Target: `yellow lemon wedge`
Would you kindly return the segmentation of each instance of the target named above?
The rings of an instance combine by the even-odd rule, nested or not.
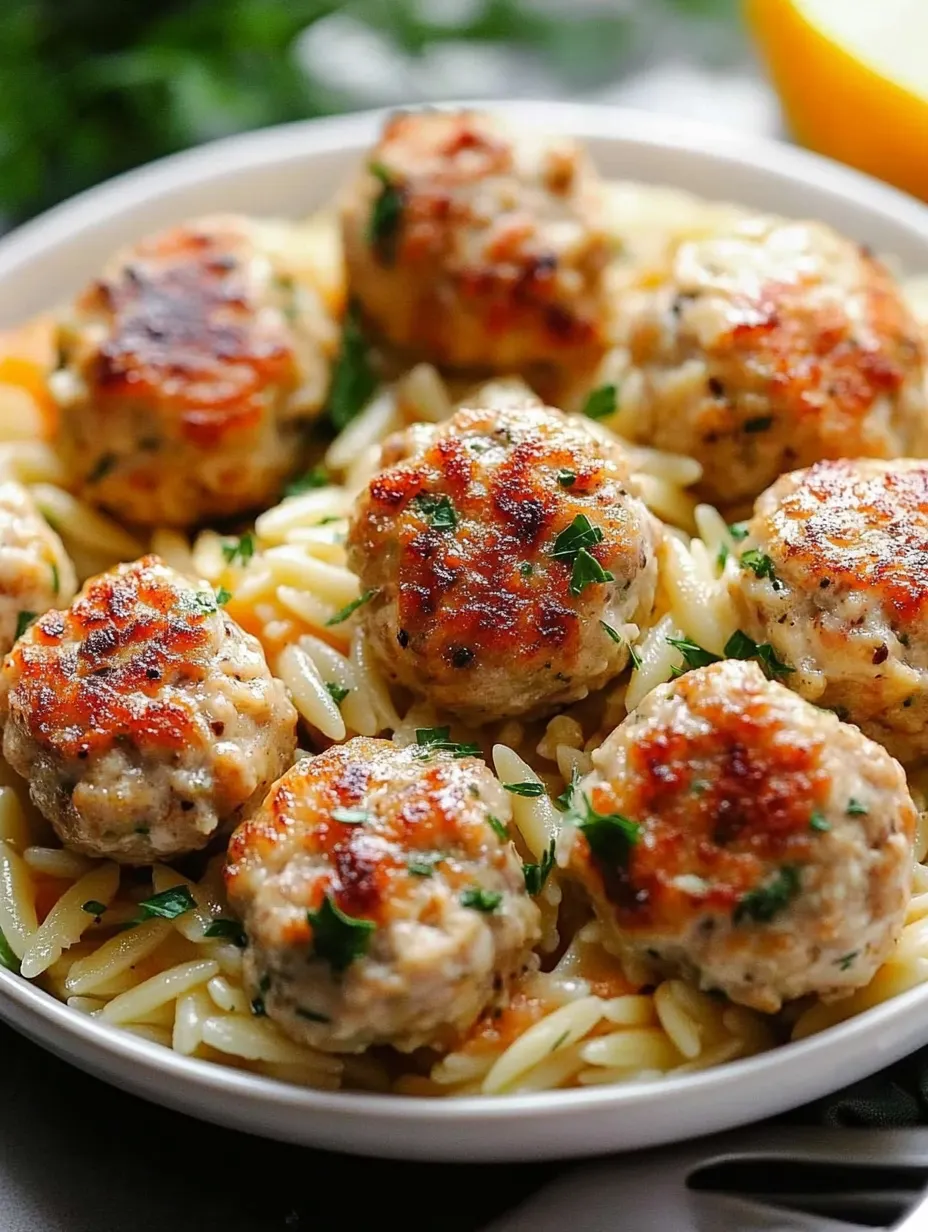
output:
[[[804,145],[880,178],[928,200],[928,0],[746,0],[747,15],[795,136]]]

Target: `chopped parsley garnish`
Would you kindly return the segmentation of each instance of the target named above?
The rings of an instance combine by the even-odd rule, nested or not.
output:
[[[751,418],[744,422],[744,431],[748,433],[758,433],[768,430],[773,424],[773,415],[767,415]]]
[[[827,832],[831,830],[831,826],[821,810],[816,809],[811,813],[809,824],[810,829],[819,832]]]
[[[334,682],[326,682],[324,686],[335,704],[339,705],[351,691],[349,687],[342,686]]]
[[[758,643],[739,630],[731,635],[724,649],[725,657],[746,660],[756,658],[768,678],[776,678],[790,674],[795,670],[779,659],[770,643]]]
[[[512,794],[522,797],[533,798],[542,796],[544,793],[544,786],[539,782],[534,782],[528,781],[526,782],[502,783],[503,788]]]
[[[584,548],[580,548],[574,560],[569,587],[571,595],[578,596],[587,585],[614,581],[614,574],[603,568],[599,561]]]
[[[117,454],[109,453],[103,453],[87,476],[85,482],[90,483],[97,483],[107,476],[116,467],[118,460]]]
[[[519,567],[519,572],[522,577],[525,578],[532,576],[535,567],[529,562],[523,562]]]
[[[544,886],[555,864],[555,841],[553,838],[543,854],[539,863],[523,863],[523,872],[526,890],[529,895],[534,896],[538,895]]]
[[[629,641],[628,646],[629,658],[635,670],[640,670],[642,665],[642,660],[636,648]]]
[[[255,549],[255,542],[254,537],[251,533],[247,533],[222,545],[222,553],[226,562],[230,564],[238,562],[244,565],[253,557]]]
[[[501,820],[494,815],[490,814],[487,819],[490,826],[499,839],[503,842],[508,841],[510,836],[508,826]]]
[[[457,525],[457,514],[450,499],[447,495],[437,496],[427,493],[422,493],[414,499],[414,503],[428,520],[432,528],[439,531],[454,530]]]
[[[352,601],[325,622],[327,627],[340,624],[347,620],[354,612],[373,598],[377,592],[377,588],[371,588],[356,599]]]
[[[460,901],[463,906],[484,913],[491,913],[495,911],[502,901],[502,893],[497,891],[490,891],[479,888],[470,888],[463,891],[460,896]]]
[[[161,892],[139,903],[141,910],[141,920],[156,917],[172,920],[196,908],[196,902],[189,888],[183,885],[178,885]]]
[[[745,522],[737,522],[729,525],[728,530],[731,537],[735,542],[741,542],[746,538],[749,532],[748,524]]]
[[[579,805],[574,799],[568,811],[569,819],[585,837],[592,853],[596,858],[611,866],[626,868],[632,848],[638,840],[642,831],[639,824],[618,813],[601,814],[594,808],[586,795],[581,794]]]
[[[216,604],[220,607],[225,607],[232,598],[232,592],[224,587],[219,587],[215,593],[215,598]]]
[[[313,944],[315,956],[329,963],[334,972],[342,972],[367,952],[376,925],[373,921],[351,917],[342,912],[330,896],[326,895],[319,909],[307,912],[307,920],[313,931]]]
[[[456,758],[471,756],[479,757],[483,754],[478,743],[457,742],[450,740],[450,727],[444,727],[416,729],[415,736],[420,755],[426,757],[435,752],[449,752]]]
[[[674,679],[684,674],[687,670],[704,667],[720,661],[720,656],[708,651],[690,639],[666,637],[666,641],[680,652],[684,660],[685,667],[673,667],[672,672]]]
[[[616,411],[618,402],[617,397],[617,390],[615,384],[606,384],[592,391],[588,396],[582,409],[582,413],[591,419],[598,420],[610,416]]]
[[[246,938],[242,924],[237,920],[230,918],[220,917],[213,920],[203,935],[211,939],[224,939],[230,941],[239,948],[245,948]]]
[[[106,905],[98,900],[88,900],[82,904],[82,911],[97,918],[101,917],[106,912]]]
[[[328,417],[333,427],[339,432],[365,407],[379,383],[369,363],[367,343],[362,331],[357,311],[351,306],[344,319],[340,351],[334,368],[327,406]]]
[[[834,965],[838,965],[841,971],[846,971],[852,966],[854,961],[858,955],[860,951],[852,951],[836,960]]]
[[[37,613],[23,610],[18,613],[15,634],[15,639],[18,640],[26,631],[31,624],[36,619]]]
[[[614,628],[604,621],[600,619],[599,624],[607,634],[612,641],[620,645],[624,639],[621,636]]]
[[[378,161],[369,163],[369,171],[380,181],[381,187],[373,205],[367,231],[367,240],[383,264],[392,264],[395,258],[398,233],[401,224],[405,198],[403,189],[396,184],[388,168]]]
[[[769,556],[756,549],[750,549],[741,555],[740,560],[741,567],[752,570],[759,579],[768,578],[774,590],[781,590],[784,584],[776,577],[773,560]]]
[[[217,593],[206,591],[183,591],[179,597],[178,604],[181,610],[192,614],[201,615],[211,614],[217,612],[218,597]]]
[[[846,812],[848,816],[863,816],[868,815],[869,811],[868,806],[852,796],[848,801],[846,808]]]
[[[800,869],[794,865],[784,865],[763,884],[743,895],[736,906],[732,918],[735,925],[747,920],[759,923],[767,923],[774,919],[799,893],[801,886]]]
[[[0,932],[0,966],[4,967],[15,974],[19,974],[20,970],[20,963],[1,930]]]
[[[354,825],[367,824],[370,820],[370,813],[366,810],[362,808],[339,807],[333,809],[331,815],[334,820],[343,824]]]
[[[720,571],[723,570],[730,554],[729,546],[723,542],[719,548],[716,557],[716,563],[717,567]]]
[[[571,773],[571,778],[564,791],[556,798],[555,803],[559,809],[566,812],[570,810],[572,806],[578,782],[580,777],[579,771],[575,765]]]
[[[557,474],[557,481],[560,486],[566,489],[571,487],[575,484],[577,477],[575,472],[566,468],[561,468]]]
[[[56,595],[60,592],[60,577],[58,568],[55,563],[51,563],[50,568],[52,576],[53,590]]]
[[[579,552],[601,543],[604,537],[601,529],[592,525],[585,514],[578,514],[569,526],[558,534],[551,553],[553,559],[572,563]]]
[[[433,875],[435,866],[443,857],[441,853],[433,852],[431,853],[417,853],[409,858],[406,866],[409,873],[416,876],[427,878]]]
[[[331,479],[324,467],[318,466],[304,474],[295,478],[288,483],[284,489],[284,496],[296,496],[312,490],[327,486],[331,483]]]

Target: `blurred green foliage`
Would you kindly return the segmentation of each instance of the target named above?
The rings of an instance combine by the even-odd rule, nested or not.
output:
[[[436,0],[358,0],[347,4],[332,0],[0,0],[0,214],[18,220],[120,171],[208,139],[259,126],[325,113],[345,105],[304,73],[291,52],[299,31],[343,8],[389,35],[399,48],[413,55],[449,38],[515,43],[537,50],[570,79],[588,82],[614,71],[618,56],[630,46],[631,22],[628,6],[604,6],[600,12],[572,12],[571,0],[542,8],[525,0],[476,0],[451,31],[436,9]],[[642,0],[641,7],[691,15],[716,15],[733,7],[735,0]]]

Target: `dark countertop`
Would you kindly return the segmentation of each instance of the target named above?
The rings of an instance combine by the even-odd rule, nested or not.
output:
[[[557,1170],[557,1164],[490,1166],[409,1164],[336,1155],[268,1141],[209,1125],[149,1104],[90,1077],[49,1055],[5,1026],[0,1026],[0,1054],[3,1058],[2,1114],[0,1118],[0,1229],[4,1232],[293,1232],[321,1232],[322,1227],[341,1232],[367,1232],[380,1226],[385,1215],[400,1219],[407,1232],[477,1232],[488,1220],[517,1204]]]

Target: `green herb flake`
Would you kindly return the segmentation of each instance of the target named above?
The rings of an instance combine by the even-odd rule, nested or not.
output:
[[[368,402],[376,389],[379,382],[370,365],[367,343],[362,330],[359,316],[355,308],[350,307],[344,319],[340,351],[334,368],[327,405],[327,413],[329,420],[336,431],[340,431],[352,421]]]
[[[666,637],[666,641],[680,652],[683,658],[685,667],[673,667],[673,677],[679,677],[689,670],[708,666],[720,661],[720,656],[708,651],[690,639]]]
[[[502,820],[491,814],[489,814],[487,819],[490,826],[501,842],[505,842],[509,840],[510,834],[508,827]]]
[[[1,931],[0,932],[0,965],[15,974],[20,974],[20,962]]]
[[[553,838],[543,854],[539,863],[523,863],[523,872],[526,890],[529,895],[536,896],[541,892],[555,864],[555,841]]]
[[[621,644],[624,640],[618,632],[614,628],[604,621],[600,619],[599,623],[600,625],[612,641],[617,644]]]
[[[28,611],[20,611],[17,617],[17,621],[15,633],[15,639],[19,640],[24,634],[33,621],[37,618],[37,613]]]
[[[342,807],[340,806],[333,809],[331,815],[334,820],[343,824],[352,825],[360,825],[369,823],[371,819],[369,811],[362,808],[358,808]]]
[[[436,752],[449,752],[457,759],[470,756],[478,757],[482,756],[482,750],[477,743],[454,742],[450,738],[450,726],[416,729],[416,743],[420,756],[427,757]]]
[[[736,543],[742,541],[748,536],[749,528],[747,522],[737,522],[729,525],[728,530],[730,536]]]
[[[549,1055],[557,1051],[570,1036],[570,1029],[568,1028],[560,1034],[551,1047],[549,1051]]]
[[[522,577],[525,578],[531,577],[534,571],[534,566],[529,562],[523,562],[519,567],[519,572]]]
[[[841,971],[848,971],[859,954],[859,951],[852,951],[836,960],[834,964],[838,966]]]
[[[290,497],[300,495],[308,491],[315,490],[327,486],[332,482],[331,478],[325,468],[320,465],[303,474],[296,477],[288,483],[284,489],[284,496]]]
[[[831,825],[826,819],[823,812],[818,809],[814,809],[810,817],[809,828],[817,832],[825,833],[831,831]]]
[[[503,783],[502,785],[506,791],[521,797],[532,798],[541,797],[544,793],[544,787],[542,783],[529,781],[525,782]]]
[[[340,705],[350,692],[350,688],[340,685],[334,682],[325,682],[325,688],[336,705]]]
[[[627,867],[632,848],[640,837],[641,829],[639,824],[618,813],[603,814],[597,811],[585,794],[581,794],[579,806],[574,800],[569,811],[569,819],[585,837],[592,853],[596,858],[613,867]]]
[[[848,800],[845,813],[849,816],[863,816],[868,815],[869,809],[867,805],[853,797]]]
[[[82,904],[82,911],[98,919],[106,912],[106,905],[98,900],[88,900]]]
[[[635,647],[630,643],[628,643],[629,658],[635,670],[641,670],[642,662],[640,655]]]
[[[215,595],[216,604],[220,607],[225,607],[232,598],[232,592],[225,587],[221,587],[216,590]]]
[[[592,391],[588,396],[582,408],[582,414],[594,420],[602,419],[614,414],[618,407],[617,390],[615,384],[606,384]]]
[[[572,807],[576,791],[580,776],[578,769],[574,766],[571,773],[571,778],[564,791],[555,799],[555,804],[561,811],[568,812]]]
[[[750,549],[741,555],[740,562],[742,567],[750,570],[760,579],[766,578],[770,580],[773,590],[779,590],[783,588],[783,584],[776,576],[773,562],[770,556],[755,549]]]
[[[725,657],[742,660],[757,659],[765,674],[771,679],[785,676],[792,673],[794,669],[779,659],[770,643],[758,643],[738,629],[729,639],[724,648]]]
[[[575,597],[580,595],[585,587],[589,585],[614,581],[614,574],[603,568],[599,561],[584,548],[580,548],[574,560],[569,586],[569,593]]]
[[[156,894],[140,903],[142,920],[155,917],[172,920],[196,908],[196,902],[189,888],[184,885],[178,885]]]
[[[457,514],[450,499],[446,494],[439,497],[432,494],[423,493],[415,498],[413,502],[426,518],[433,529],[439,531],[447,531],[454,530],[457,525]]]
[[[383,264],[392,264],[395,259],[398,234],[402,221],[405,199],[404,190],[395,181],[389,169],[379,162],[374,161],[369,164],[369,170],[380,182],[381,187],[372,208],[367,230],[367,241]]]
[[[334,972],[341,973],[367,952],[376,925],[373,921],[351,917],[342,912],[330,896],[326,895],[319,909],[307,912],[307,920],[313,931],[313,942],[314,952],[317,957],[328,962]]]
[[[729,545],[723,542],[719,548],[716,557],[716,565],[719,571],[723,571],[730,554]]]
[[[60,591],[60,576],[57,564],[51,562],[50,569],[52,577],[53,591],[56,596]]]
[[[459,900],[463,906],[487,914],[494,912],[502,902],[502,893],[497,891],[491,891],[480,888],[469,888],[462,892]]]
[[[377,594],[377,588],[371,588],[356,599],[352,601],[325,622],[326,626],[329,627],[343,623],[353,615],[355,611],[370,601]]]
[[[709,781],[704,779],[694,779],[690,785],[690,793],[696,796],[701,796],[709,789],[710,785]]]
[[[561,468],[557,474],[557,483],[563,488],[568,489],[573,486],[576,482],[577,477],[575,472],[566,468]]]
[[[230,941],[239,948],[245,948],[246,942],[246,936],[242,924],[237,920],[225,917],[218,917],[211,922],[203,935],[208,939],[222,939]]]
[[[180,594],[178,601],[178,605],[185,613],[197,615],[205,615],[214,613],[218,610],[217,605],[218,598],[216,593],[204,591],[185,591]]]
[[[551,552],[552,558],[572,564],[580,551],[588,549],[602,542],[604,537],[602,530],[592,525],[585,514],[578,514],[569,526],[558,534]]]
[[[433,876],[435,865],[444,858],[441,853],[434,852],[428,853],[419,852],[409,858],[406,865],[408,872],[415,876],[426,878]]]
[[[799,894],[801,887],[800,868],[794,865],[784,865],[762,884],[742,896],[735,908],[732,918],[735,925],[748,921],[764,924],[773,920]]]
[[[236,539],[223,543],[221,548],[224,559],[229,564],[241,563],[243,565],[247,564],[253,557],[255,550],[255,543],[254,536],[250,533],[246,533]]]

